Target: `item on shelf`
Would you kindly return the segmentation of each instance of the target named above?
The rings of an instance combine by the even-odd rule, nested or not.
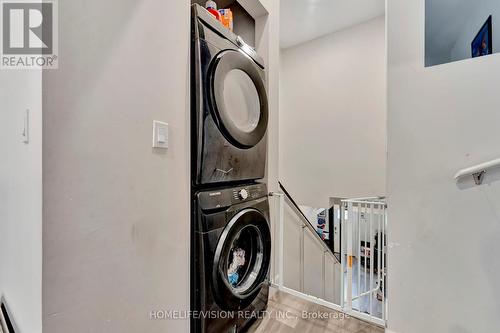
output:
[[[220,20],[225,27],[231,31],[233,31],[233,14],[231,10],[232,9],[220,9],[219,12],[221,17]]]
[[[205,7],[215,18],[221,22],[222,22],[221,17],[221,15],[217,9],[217,5],[215,1],[209,0],[208,2],[207,0]]]

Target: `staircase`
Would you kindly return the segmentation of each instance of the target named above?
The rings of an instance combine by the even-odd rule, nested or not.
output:
[[[285,187],[280,183],[281,192],[272,194],[273,199],[271,203],[274,220],[273,226],[274,246],[272,273],[273,283],[277,285],[280,289],[300,297],[316,301],[322,304],[329,303],[328,306],[336,310],[341,310],[339,305],[341,301],[341,286],[338,282],[341,278],[341,265],[328,243],[318,235],[315,224],[307,218]]]
[[[271,283],[282,291],[370,322],[384,327],[387,313],[385,292],[386,256],[386,206],[384,200],[379,198],[345,199],[334,199],[328,219],[330,236],[326,241],[318,234],[316,223],[309,220],[284,185],[280,183],[280,191],[271,193],[271,201],[273,248],[271,270]],[[334,238],[334,231],[338,237]]]

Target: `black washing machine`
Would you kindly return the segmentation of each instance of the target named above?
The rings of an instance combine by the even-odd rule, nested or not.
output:
[[[271,235],[269,221],[269,207],[266,184],[254,184],[252,185],[200,191],[195,194],[193,218],[196,222],[193,231],[192,254],[192,314],[191,332],[215,333],[244,332],[267,307],[269,288],[269,268],[271,256]]]
[[[218,184],[230,182],[241,182],[265,178],[265,172],[267,148],[268,100],[266,89],[266,74],[262,58],[240,38],[227,29],[201,6],[194,4],[192,8],[192,65],[191,76],[192,92],[191,96],[192,114],[192,182],[195,187],[211,184]]]

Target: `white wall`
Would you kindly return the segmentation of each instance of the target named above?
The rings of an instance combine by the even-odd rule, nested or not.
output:
[[[260,0],[269,15],[263,15],[256,19],[256,48],[260,55],[264,58],[266,63],[268,103],[269,107],[268,140],[267,172],[266,177],[269,191],[278,191],[279,169],[279,151],[280,147],[279,140],[280,112],[280,100],[279,96],[280,92],[280,51],[279,47],[280,25],[280,0]],[[239,0],[239,2],[245,4],[247,8],[255,0]]]
[[[452,177],[459,169],[499,157],[500,95],[498,91],[500,76],[491,74],[500,71],[500,55],[428,68],[424,68],[424,0],[388,0],[388,108],[388,147],[389,151],[388,172],[389,239],[390,243],[388,262],[389,330],[399,333],[443,332],[496,332],[500,324],[500,292],[497,285],[500,280],[500,267],[494,251],[500,240],[500,183],[492,181],[494,177],[488,178],[485,186],[475,187],[469,184],[457,186]]]
[[[368,22],[282,51],[281,62],[280,139],[280,178],[299,203],[315,207],[328,207],[330,197],[343,197],[376,196],[385,194],[386,90],[385,23],[384,16]]]
[[[42,333],[42,172],[42,111],[42,72],[34,70],[0,70],[0,77],[0,211],[0,295],[4,296],[20,332]],[[24,144],[21,137],[24,127],[24,117],[26,108],[30,110],[30,144]]]
[[[190,1],[124,0],[103,1],[74,0],[59,2],[60,52],[59,70],[44,72],[44,134],[43,138],[44,198],[43,248],[44,252],[43,281],[43,326],[46,333],[89,332],[188,332],[189,320],[149,320],[151,310],[189,310],[190,189],[189,174],[189,83]],[[152,120],[167,121],[170,126],[169,148],[167,152],[151,149]]]

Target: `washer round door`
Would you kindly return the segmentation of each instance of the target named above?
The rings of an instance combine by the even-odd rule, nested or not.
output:
[[[211,94],[211,109],[214,114],[218,126],[228,141],[240,148],[251,148],[261,141],[267,131],[268,119],[268,100],[262,71],[254,61],[248,56],[239,51],[227,50],[218,54],[213,61],[211,69],[211,78],[209,82]]]
[[[246,307],[252,303],[267,280],[271,253],[271,235],[269,225],[264,215],[255,209],[246,209],[234,216],[223,231],[216,248],[213,270],[214,293],[221,308],[229,310],[238,310]]]

